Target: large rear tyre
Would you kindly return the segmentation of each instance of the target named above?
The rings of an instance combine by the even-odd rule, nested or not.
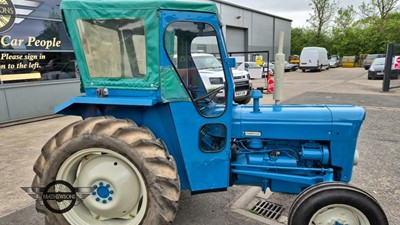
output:
[[[311,187],[302,192],[294,201],[290,209],[288,221],[288,225],[299,225],[330,224],[334,225],[339,224],[366,225],[388,225],[388,221],[383,210],[377,201],[368,193],[350,185],[337,182],[331,183],[322,183]]]
[[[166,147],[161,140],[155,138],[148,128],[138,127],[133,121],[116,119],[108,117],[96,117],[77,122],[66,127],[48,141],[42,149],[42,153],[34,165],[35,176],[32,187],[43,187],[55,180],[64,180],[76,187],[91,187],[95,190],[79,205],[75,206],[68,212],[61,214],[53,213],[37,201],[36,205],[37,211],[45,214],[46,224],[77,225],[113,224],[124,225],[135,225],[139,224],[150,225],[168,224],[174,219],[178,206],[180,191],[180,185],[175,162],[172,156],[168,154]],[[66,200],[62,202],[52,201],[50,205],[54,208],[63,208]]]

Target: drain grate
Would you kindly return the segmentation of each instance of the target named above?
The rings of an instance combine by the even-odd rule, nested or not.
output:
[[[251,210],[252,212],[269,219],[275,220],[277,221],[281,216],[284,209],[283,206],[275,203],[264,200],[259,200]]]

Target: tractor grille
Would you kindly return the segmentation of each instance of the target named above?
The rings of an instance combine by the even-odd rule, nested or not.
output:
[[[269,219],[275,220],[277,221],[281,216],[284,209],[283,206],[275,203],[264,200],[259,200],[256,204],[251,210],[252,212]]]

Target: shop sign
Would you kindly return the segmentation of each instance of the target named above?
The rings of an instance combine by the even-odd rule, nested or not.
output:
[[[3,48],[12,47],[19,47],[25,44],[25,46],[30,47],[34,46],[35,47],[42,47],[46,50],[50,48],[57,47],[57,48],[61,47],[61,41],[54,38],[47,40],[39,40],[35,38],[37,37],[33,37],[29,36],[27,40],[23,39],[15,39],[8,35],[4,35],[6,36],[1,37],[0,42],[3,47]]]
[[[3,33],[11,29],[14,24],[16,16],[16,11],[14,6],[11,0],[1,0],[0,3],[0,33]]]

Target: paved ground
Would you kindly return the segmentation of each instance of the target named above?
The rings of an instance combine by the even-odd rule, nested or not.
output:
[[[337,68],[319,73],[309,73],[295,72],[285,73],[284,84],[284,103],[296,104],[301,103],[335,103],[356,104],[364,106],[367,112],[367,117],[360,133],[358,144],[360,155],[360,164],[354,170],[352,184],[369,192],[380,202],[386,212],[391,224],[400,224],[400,213],[397,208],[400,203],[400,142],[400,89],[394,89],[387,93],[381,93],[382,80],[367,80],[365,70],[360,68],[352,69]],[[74,117],[64,117],[0,128],[0,169],[2,201],[0,205],[0,224],[30,224],[34,225],[44,224],[42,215],[35,212],[33,205],[33,200],[20,189],[19,187],[30,186],[33,175],[32,167],[40,152],[41,147],[49,138],[66,125],[80,118]],[[233,202],[243,194],[249,188],[234,186],[226,192],[205,194],[191,196],[187,191],[181,194],[180,207],[174,225],[201,224],[211,225],[218,224],[263,224],[256,221],[232,212],[230,208]],[[285,205],[289,205],[293,197],[287,195],[273,194],[270,198],[281,202]],[[265,94],[261,103],[273,103],[272,94]],[[264,86],[264,80],[253,80],[254,86]],[[400,86],[400,80],[394,80],[391,86]]]

